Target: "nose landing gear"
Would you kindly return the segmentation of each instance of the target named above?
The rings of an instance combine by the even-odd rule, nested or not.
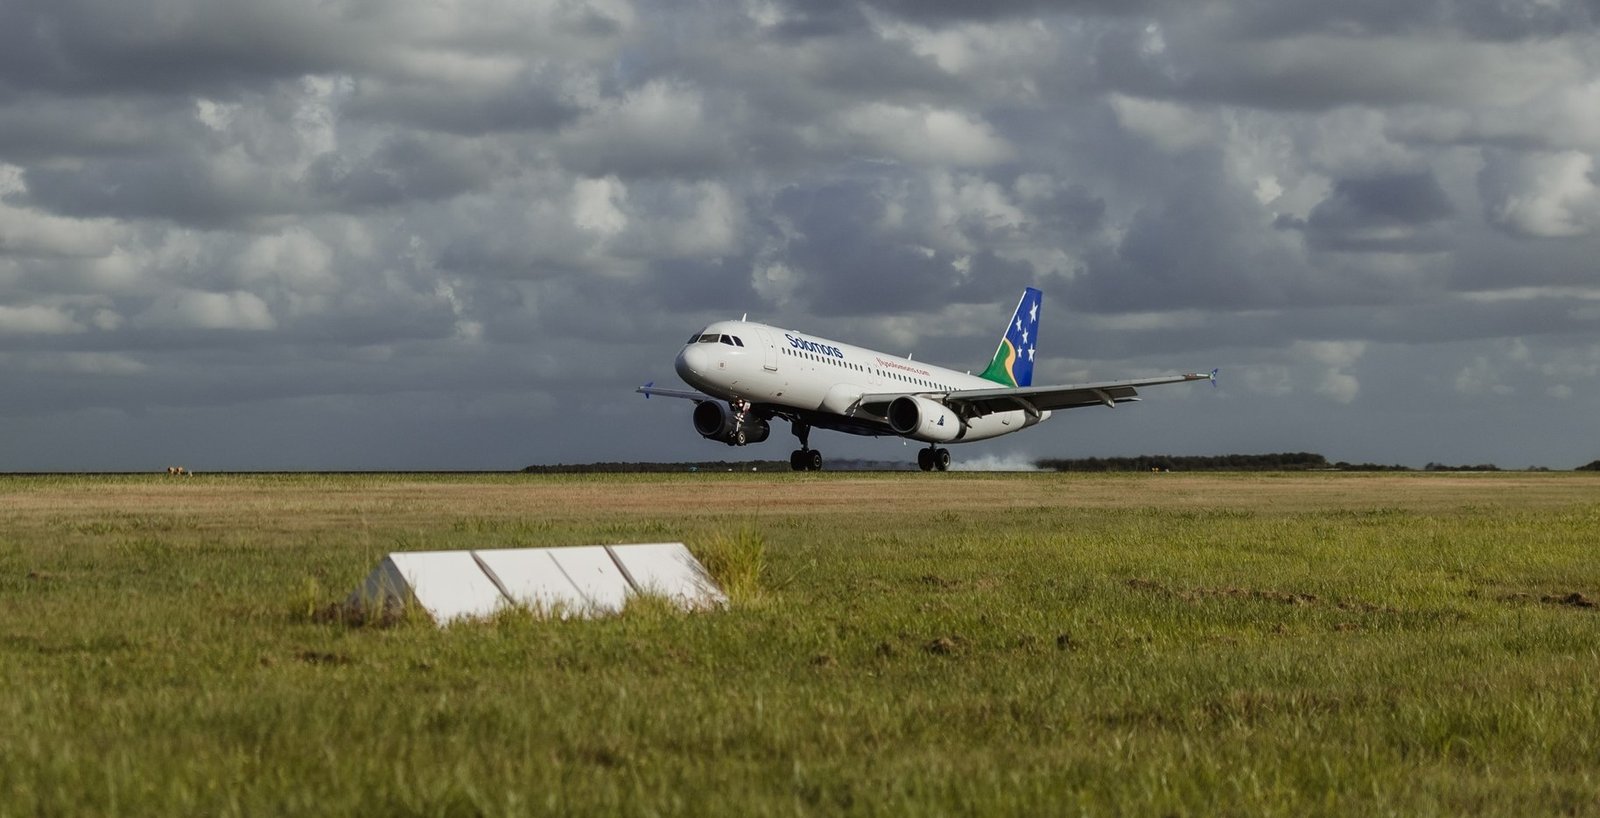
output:
[[[924,471],[946,471],[950,468],[951,458],[948,449],[931,446],[927,449],[919,449],[917,459],[919,468]]]

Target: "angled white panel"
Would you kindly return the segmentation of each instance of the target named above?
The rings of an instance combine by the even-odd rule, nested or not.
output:
[[[542,612],[559,610],[585,616],[591,604],[561,569],[551,555],[551,549],[499,549],[476,551],[476,555],[493,573],[513,601]]]
[[[545,549],[550,556],[588,601],[590,609],[595,613],[616,613],[622,610],[630,588],[628,582],[608,553],[605,546],[580,546]]]
[[[661,544],[469,551],[399,552],[389,554],[351,597],[351,605],[382,607],[392,601],[413,601],[441,625],[462,618],[490,617],[511,600],[548,612],[559,610],[581,616],[621,613],[630,592],[657,593],[688,609],[703,609],[726,605],[726,598],[682,543]]]
[[[352,593],[348,603],[357,607],[369,605],[381,608],[392,602],[404,604],[410,597],[410,585],[399,572],[393,561],[386,556],[368,576],[361,587]]]
[[[469,551],[438,551],[434,552],[393,552],[385,560],[393,565],[395,573],[404,578],[413,599],[441,624],[463,617],[480,618],[490,616],[505,603],[504,597],[480,567]]]
[[[727,598],[684,545],[680,543],[659,543],[609,546],[610,551],[638,589],[642,592],[660,594],[689,608],[708,608],[726,605]]]

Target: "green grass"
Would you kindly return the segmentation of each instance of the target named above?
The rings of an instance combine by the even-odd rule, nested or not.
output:
[[[1567,603],[1600,598],[1600,479],[1590,475],[697,475],[621,476],[355,476],[0,478],[0,814],[815,815],[1351,815],[1600,815],[1600,610]],[[321,622],[315,611],[345,597],[388,550],[663,541],[684,540],[727,582],[733,607],[717,614],[679,614],[648,598],[608,621],[541,620],[521,612],[443,630],[412,617],[386,628]]]

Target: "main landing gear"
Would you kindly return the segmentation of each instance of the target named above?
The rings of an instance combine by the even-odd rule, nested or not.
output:
[[[821,452],[809,448],[808,442],[810,429],[809,425],[794,420],[791,426],[792,433],[798,438],[801,448],[791,453],[790,458],[790,463],[792,471],[821,471],[823,462]]]
[[[951,458],[948,449],[934,447],[930,445],[929,449],[919,449],[917,458],[919,468],[923,471],[946,471],[950,468]]]

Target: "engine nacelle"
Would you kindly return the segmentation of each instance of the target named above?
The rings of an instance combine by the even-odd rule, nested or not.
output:
[[[937,443],[954,441],[963,436],[964,427],[958,416],[943,404],[921,397],[905,395],[895,398],[888,407],[887,417],[890,427],[896,434],[919,441]]]
[[[741,421],[729,404],[717,401],[702,401],[696,405],[692,416],[695,429],[703,437],[732,445],[745,445],[751,443],[759,443],[767,439],[770,433],[770,427],[767,421],[747,411]]]

